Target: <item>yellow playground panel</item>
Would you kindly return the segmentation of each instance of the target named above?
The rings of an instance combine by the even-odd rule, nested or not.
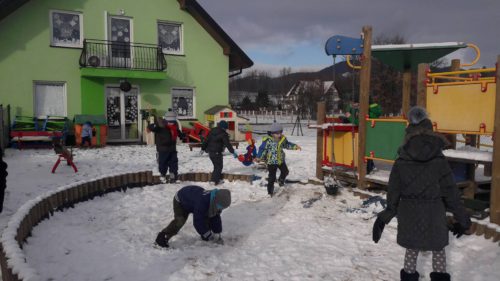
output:
[[[477,75],[480,71],[461,71],[444,73],[428,74],[431,79],[427,85],[427,109],[434,124],[435,131],[444,133],[489,135],[493,134],[494,126],[495,101],[496,91],[496,84],[493,77],[477,78],[465,78],[461,77],[447,76],[451,74],[472,73]],[[447,82],[435,82],[436,79],[440,79]],[[487,69],[482,72],[490,71],[492,69]],[[450,83],[449,80],[455,80]]]
[[[357,167],[358,143],[358,137],[357,126],[335,125],[324,131],[323,165],[329,166],[336,165],[334,166]],[[332,143],[334,148],[334,155],[332,155]],[[332,140],[332,131],[333,133],[333,143]]]

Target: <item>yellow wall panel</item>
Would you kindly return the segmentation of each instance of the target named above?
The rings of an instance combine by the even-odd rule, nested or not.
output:
[[[352,132],[338,131],[334,131],[334,151],[335,163],[348,166],[352,165],[353,158],[356,165],[357,159],[357,138],[358,134],[355,132],[355,138],[353,143],[353,136]],[[332,140],[331,131],[328,131],[328,135],[325,139],[326,143],[326,153],[324,153],[328,158],[331,163],[332,159],[331,157],[332,145]],[[354,158],[353,157],[353,144],[354,144]]]
[[[453,85],[439,86],[435,95],[433,87],[427,87],[427,108],[431,120],[437,123],[437,131],[449,131],[464,132],[482,134],[492,134],[494,127],[494,113],[496,86],[494,83],[488,83],[486,92],[481,92],[481,84]],[[486,127],[482,132],[480,126],[483,122]]]

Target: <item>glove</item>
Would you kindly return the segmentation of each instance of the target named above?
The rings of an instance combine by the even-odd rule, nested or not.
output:
[[[238,158],[238,155],[236,151],[234,151],[233,154],[234,158]]]
[[[213,231],[207,231],[205,234],[201,235],[201,239],[205,241],[209,241],[214,238],[212,237],[214,236],[212,232]]]
[[[374,223],[373,227],[372,236],[373,241],[376,243],[380,240],[385,224],[380,218],[377,218]]]
[[[456,237],[457,238],[459,238],[468,230],[463,227],[462,226],[461,224],[457,222],[458,223],[454,223],[452,228],[451,231]]]

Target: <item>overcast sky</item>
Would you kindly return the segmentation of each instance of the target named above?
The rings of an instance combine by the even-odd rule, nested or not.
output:
[[[405,38],[407,43],[462,42],[477,44],[481,50],[481,58],[477,66],[493,67],[500,52],[500,0],[197,0],[203,7],[250,57],[254,62],[256,68],[274,71],[286,66],[292,67],[292,71],[320,69],[332,64],[332,58],[327,56],[324,51],[324,45],[328,38],[334,35],[343,35],[358,38],[363,25],[372,25],[374,38],[381,34],[391,35],[400,34]],[[468,62],[474,58],[474,50],[456,51],[452,56]]]

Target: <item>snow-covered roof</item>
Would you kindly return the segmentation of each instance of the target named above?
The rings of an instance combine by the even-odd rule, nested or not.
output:
[[[412,49],[416,49],[439,48],[461,48],[466,46],[467,45],[463,42],[445,42],[441,43],[427,43],[405,44],[399,44],[377,45],[373,45],[371,49],[375,51],[380,50],[395,50]]]
[[[323,87],[323,94],[325,94],[331,89],[333,89],[335,93],[336,91],[335,87],[333,87],[334,83],[334,81],[325,81],[321,82],[320,80],[315,80],[313,81],[299,81],[292,86],[285,96],[288,97],[291,95],[299,94],[302,89],[310,87]]]

